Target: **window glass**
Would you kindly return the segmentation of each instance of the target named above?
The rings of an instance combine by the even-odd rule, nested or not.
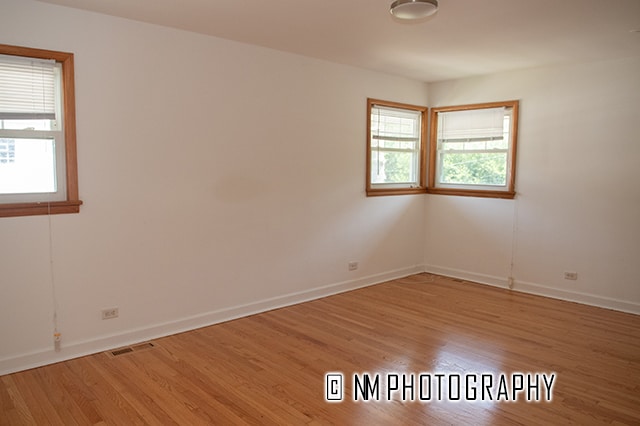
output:
[[[493,196],[505,198],[511,198],[515,195],[514,188],[518,101],[439,108],[433,108],[431,113],[430,182],[429,192],[462,195]]]
[[[387,195],[395,193],[408,193],[420,191],[425,189],[424,163],[424,135],[426,108],[369,99],[368,136],[368,159],[367,194],[372,195]]]
[[[73,54],[69,53],[4,45],[0,45],[0,216],[16,216],[42,214],[77,213],[82,202],[78,198],[77,169],[75,135],[75,100],[73,78]]]

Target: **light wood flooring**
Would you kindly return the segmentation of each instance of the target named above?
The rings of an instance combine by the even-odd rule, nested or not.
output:
[[[103,353],[0,377],[0,425],[140,425],[147,424],[190,425],[210,424],[309,425],[516,424],[617,424],[640,425],[640,316],[523,294],[428,274],[413,276],[152,341],[155,346],[118,356]],[[485,401],[401,401],[353,402],[352,374],[370,374],[435,372],[464,374],[532,372],[556,373],[551,402],[501,401]],[[325,376],[327,372],[344,372],[344,402],[334,403],[325,402]]]

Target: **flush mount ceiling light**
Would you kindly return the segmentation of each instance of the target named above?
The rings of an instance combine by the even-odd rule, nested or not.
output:
[[[433,14],[438,10],[438,0],[396,0],[391,4],[390,13],[394,16],[400,19],[407,19],[407,20],[424,18]]]

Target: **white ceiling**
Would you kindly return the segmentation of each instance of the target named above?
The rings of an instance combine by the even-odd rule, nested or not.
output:
[[[435,81],[523,68],[562,63],[640,56],[640,0],[439,0],[440,8],[435,15],[417,22],[407,23],[393,18],[388,11],[391,0],[86,0],[39,0],[45,2],[78,8],[191,31],[295,53],[426,81]]]

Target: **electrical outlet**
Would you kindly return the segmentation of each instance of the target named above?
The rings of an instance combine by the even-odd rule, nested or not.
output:
[[[348,267],[349,271],[353,271],[358,269],[358,262],[356,261],[352,261],[348,263]]]
[[[102,319],[104,320],[116,318],[119,316],[119,309],[118,307],[114,307],[112,308],[104,309],[100,312],[102,312]]]
[[[565,271],[564,274],[564,279],[567,280],[577,280],[578,278],[578,273],[576,272],[569,272]]]

